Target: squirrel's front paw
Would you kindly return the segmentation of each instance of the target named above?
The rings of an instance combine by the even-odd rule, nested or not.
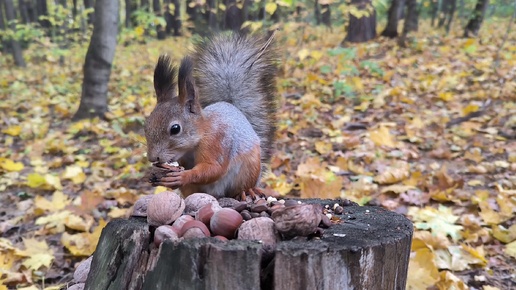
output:
[[[167,187],[172,189],[176,189],[183,186],[187,184],[185,176],[186,176],[185,171],[171,171],[173,172],[168,172],[156,182],[153,182],[153,186],[162,186]]]

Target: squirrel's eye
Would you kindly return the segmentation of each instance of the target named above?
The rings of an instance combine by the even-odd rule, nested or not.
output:
[[[181,126],[179,124],[175,124],[170,127],[170,135],[175,135],[179,134],[181,130]]]

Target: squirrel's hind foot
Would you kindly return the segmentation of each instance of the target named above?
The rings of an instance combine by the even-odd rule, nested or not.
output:
[[[262,189],[260,189],[256,187],[255,188],[251,188],[242,192],[238,197],[237,195],[237,199],[241,201],[246,201],[247,199],[247,197],[249,197],[253,200],[259,199],[260,198],[264,198],[265,200],[266,196]]]

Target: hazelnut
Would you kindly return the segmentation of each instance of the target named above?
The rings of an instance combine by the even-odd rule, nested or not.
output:
[[[153,195],[148,205],[147,214],[147,221],[150,225],[155,226],[170,224],[174,222],[178,218],[181,216],[185,207],[185,203],[183,199],[177,194],[173,192],[169,191],[165,191],[156,195]]]
[[[190,215],[195,216],[199,209],[204,206],[208,204],[212,204],[214,203],[218,205],[218,202],[216,198],[208,194],[204,193],[193,193],[185,198],[185,214],[189,214]]]
[[[215,212],[210,221],[210,228],[214,235],[220,235],[230,239],[234,238],[236,231],[242,223],[243,219],[239,212],[233,209],[229,208],[223,208]]]
[[[228,241],[228,239],[227,238],[223,236],[218,235],[213,237],[221,241]]]
[[[274,221],[278,231],[284,238],[289,239],[298,236],[307,236],[315,232],[322,219],[321,214],[322,210],[318,205],[306,204],[295,205],[289,206],[275,210],[272,214],[272,218]]]
[[[147,217],[147,212],[148,204],[151,199],[154,195],[147,195],[140,197],[135,203],[133,207],[132,214],[130,215],[137,217]]]
[[[200,221],[207,225],[208,226],[210,225],[210,221],[214,213],[221,209],[221,207],[217,204],[207,204],[200,208],[197,212],[196,217],[195,219]]]
[[[191,238],[199,238],[208,237],[211,235],[209,230],[204,223],[201,222],[196,220],[193,220],[188,222],[184,224],[181,230],[180,235],[181,237],[186,239]]]
[[[159,247],[159,246],[163,241],[168,240],[176,240],[180,239],[178,233],[174,230],[172,226],[167,225],[163,225],[156,228],[154,235],[154,244]]]
[[[188,215],[183,215],[176,219],[172,225],[173,230],[177,232],[179,234],[181,230],[181,229],[186,222],[194,220],[194,219],[192,216]]]
[[[279,238],[276,232],[274,222],[271,218],[265,217],[259,217],[244,222],[240,227],[238,233],[238,239],[253,240],[258,240],[262,241],[264,245],[274,246]]]
[[[79,283],[85,283],[90,270],[92,260],[93,256],[90,256],[90,257],[83,261],[79,263],[79,264],[75,270],[73,276],[74,282]]]

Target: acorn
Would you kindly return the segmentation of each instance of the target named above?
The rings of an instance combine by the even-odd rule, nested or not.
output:
[[[174,230],[172,226],[167,225],[163,225],[156,228],[156,229],[154,233],[154,244],[159,247],[160,244],[166,240],[173,240],[171,241],[179,240],[179,236],[177,232]]]
[[[147,209],[147,222],[152,226],[157,226],[170,224],[174,222],[175,220],[181,216],[185,207],[185,203],[183,199],[177,194],[171,191],[165,191],[153,196],[149,202]]]
[[[193,221],[194,219],[192,216],[188,215],[183,215],[176,219],[172,225],[173,230],[177,232],[179,234],[184,224],[189,221]]]
[[[201,222],[196,220],[193,220],[188,222],[184,224],[181,230],[180,235],[181,237],[186,239],[193,238],[199,238],[210,237],[211,235],[209,230],[204,223]]]
[[[210,226],[210,221],[215,212],[220,211],[218,210],[223,209],[217,204],[211,203],[213,204],[207,204],[200,208],[197,212],[195,219],[200,221],[207,225],[208,226]]]
[[[214,203],[218,205],[218,201],[215,197],[205,193],[193,193],[185,198],[185,214],[189,214],[190,215],[195,216],[200,208],[208,204],[214,204]]]
[[[262,241],[263,245],[275,246],[277,241],[279,238],[276,231],[275,227],[274,222],[271,218],[265,217],[259,217],[244,222],[240,227],[238,231],[238,239],[251,240],[257,240]]]
[[[214,213],[210,221],[210,229],[214,235],[220,235],[230,239],[234,238],[236,230],[239,228],[243,221],[243,219],[239,212],[233,209],[229,208],[223,208]]]

